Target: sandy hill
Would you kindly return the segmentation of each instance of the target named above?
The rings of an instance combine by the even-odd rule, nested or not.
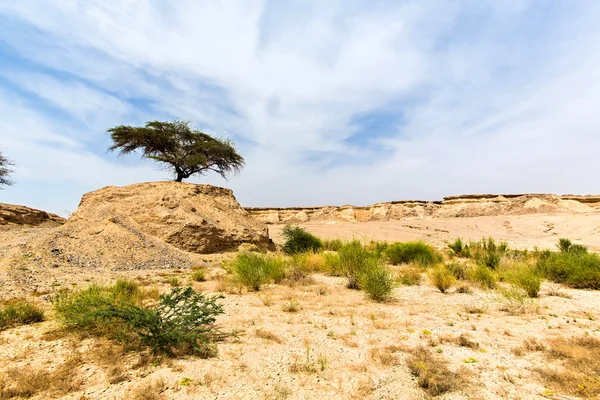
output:
[[[64,274],[83,274],[142,269],[184,269],[202,262],[201,254],[218,253],[237,250],[241,246],[253,246],[265,250],[274,248],[265,225],[250,217],[238,203],[231,190],[207,185],[170,182],[152,182],[120,187],[109,186],[84,195],[76,212],[61,226],[43,229],[20,228],[20,233],[13,229],[0,231],[0,284],[8,282],[41,289],[50,282],[59,281]]]
[[[43,211],[19,205],[0,203],[0,226],[7,226],[26,225],[30,226],[49,225],[58,225],[63,224],[66,220],[60,216]]]

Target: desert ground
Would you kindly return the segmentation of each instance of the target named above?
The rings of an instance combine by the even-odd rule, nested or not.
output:
[[[375,303],[363,291],[348,289],[346,278],[316,271],[301,279],[263,285],[259,291],[248,290],[229,279],[228,263],[239,253],[224,250],[209,254],[184,252],[181,245],[145,243],[147,231],[132,231],[139,226],[124,220],[125,233],[109,230],[110,212],[97,218],[78,210],[67,224],[48,222],[35,225],[11,223],[0,227],[0,289],[3,305],[22,298],[37,304],[47,313],[43,322],[0,329],[0,398],[123,399],[427,399],[557,399],[598,398],[599,375],[577,375],[576,371],[585,371],[586,355],[596,354],[585,345],[587,339],[600,340],[600,292],[593,290],[575,289],[545,280],[537,298],[514,300],[469,281],[455,283],[446,293],[441,293],[421,270],[421,284],[396,286],[389,301]],[[107,285],[123,278],[136,282],[144,289],[164,293],[176,286],[190,285],[199,292],[221,295],[225,313],[217,318],[218,328],[231,334],[217,344],[218,354],[206,359],[193,356],[154,358],[146,351],[131,350],[110,339],[66,331],[54,317],[52,298],[59,291],[78,290],[95,283]],[[388,242],[421,240],[436,247],[449,262],[447,242],[460,237],[468,241],[488,237],[507,242],[511,249],[554,249],[558,239],[564,237],[588,247],[590,251],[600,250],[600,210],[578,208],[516,214],[463,217],[414,216],[397,219],[358,221],[323,219],[296,223],[320,238]],[[423,387],[414,371],[415,361],[432,370],[433,379],[453,381],[453,388],[440,394]],[[139,259],[119,246],[130,239],[127,233],[139,238],[127,245],[140,254],[150,248],[155,265]],[[264,227],[277,246],[283,245],[282,222]],[[127,268],[105,267],[97,260],[130,260]],[[205,281],[195,281],[190,276],[200,265],[206,272]],[[86,238],[105,235],[100,248]],[[389,266],[394,273],[407,266]],[[172,265],[164,264],[167,259],[180,260]],[[103,223],[103,234],[94,223]],[[420,350],[428,357],[419,359]],[[445,370],[435,376],[437,367]]]

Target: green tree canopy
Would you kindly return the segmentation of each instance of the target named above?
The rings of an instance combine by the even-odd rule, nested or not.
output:
[[[13,183],[12,182],[9,178],[9,176],[12,171],[10,167],[14,165],[11,161],[4,157],[2,153],[0,153],[0,187],[3,185],[10,185]]]
[[[138,150],[142,150],[142,157],[150,159],[166,164],[174,169],[175,179],[178,183],[196,173],[201,174],[208,171],[213,171],[225,178],[228,173],[238,173],[244,165],[244,159],[237,152],[232,142],[225,139],[215,138],[191,127],[189,122],[175,120],[171,122],[150,121],[146,123],[144,127],[118,126],[108,130],[114,143],[108,150],[114,151],[118,149],[121,155],[130,153]]]

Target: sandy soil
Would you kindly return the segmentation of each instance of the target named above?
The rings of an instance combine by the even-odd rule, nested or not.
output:
[[[81,399],[129,399],[146,384],[163,382],[155,392],[168,399],[423,399],[428,398],[410,373],[406,362],[412,348],[423,345],[448,362],[450,369],[466,377],[466,382],[459,390],[443,395],[440,399],[523,399],[562,398],[545,386],[535,368],[563,368],[560,361],[548,360],[541,351],[515,352],[530,337],[544,344],[558,337],[600,336],[600,293],[593,291],[575,290],[544,283],[539,299],[532,301],[524,314],[514,315],[504,309],[506,305],[496,293],[475,288],[471,294],[440,293],[426,279],[422,285],[396,288],[393,302],[383,304],[373,303],[361,292],[347,289],[343,278],[315,275],[311,281],[293,286],[269,285],[259,292],[224,293],[225,315],[218,320],[222,329],[238,334],[218,345],[219,357],[206,360],[186,358],[130,369],[127,357],[114,361],[115,365],[126,365],[122,379],[111,381],[109,368],[91,356],[99,341],[51,334],[58,327],[54,321],[0,331],[0,375],[9,368],[27,367],[51,372],[63,361],[78,353],[80,360],[72,372],[83,381],[75,392],[54,398]],[[382,222],[305,224],[309,230],[323,237],[359,238],[393,241],[398,240],[421,239],[440,246],[447,240],[459,237],[474,239],[489,236],[508,241],[514,248],[553,247],[558,237],[568,237],[593,249],[600,249],[600,213],[580,215],[558,215],[540,214],[521,216],[410,220]],[[189,271],[155,270],[111,271],[88,270],[84,271],[63,271],[52,276],[52,288],[81,287],[93,282],[108,282],[118,277],[137,279],[145,286],[169,290],[168,278],[175,276],[184,284],[188,282]],[[22,228],[0,232],[0,257],[12,257],[40,228]],[[195,288],[210,293],[223,293],[221,260],[231,255],[203,256],[211,277],[208,282],[192,283]],[[50,292],[27,296],[45,307],[51,318]],[[479,347],[465,347],[444,339],[465,334]],[[296,313],[283,310],[292,300],[301,308]],[[272,237],[277,241],[281,226],[275,225],[269,227]],[[46,399],[48,395],[37,395],[36,399]]]
[[[422,240],[440,247],[445,247],[445,242],[460,237],[464,239],[478,240],[485,236],[507,241],[513,248],[554,248],[558,238],[565,237],[582,244],[595,251],[600,251],[600,212],[582,214],[536,214],[493,217],[488,216],[467,218],[441,218],[407,219],[399,221],[365,222],[344,222],[336,221],[320,223],[315,222],[303,223],[302,226],[320,237],[333,239],[337,238],[348,239],[395,241]],[[269,225],[270,233],[274,240],[281,242],[280,233],[283,225]]]

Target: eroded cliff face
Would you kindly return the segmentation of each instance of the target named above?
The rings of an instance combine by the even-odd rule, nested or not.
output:
[[[6,226],[15,225],[32,226],[47,225],[62,225],[66,220],[60,216],[36,209],[19,205],[0,203],[0,225],[8,225]]]
[[[381,221],[423,218],[454,218],[507,215],[521,215],[539,213],[581,213],[592,212],[600,209],[600,196],[557,195],[545,194],[523,194],[497,195],[485,194],[483,195],[467,195],[446,197],[441,201],[424,201],[412,200],[377,203],[369,206],[339,206],[278,208],[246,208],[249,214],[260,221],[268,224],[289,223],[300,223],[314,221],[324,222],[329,221]]]

